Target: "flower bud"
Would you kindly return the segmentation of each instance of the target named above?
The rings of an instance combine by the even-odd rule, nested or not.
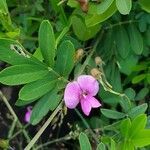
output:
[[[84,50],[80,48],[80,49],[77,50],[76,53],[75,59],[78,60],[79,60],[83,57],[84,51]]]
[[[80,2],[81,9],[85,12],[89,11],[88,10],[88,0],[78,0],[79,4]]]
[[[98,65],[102,63],[102,61],[100,57],[98,55],[96,58],[95,56],[95,61],[96,65]]]
[[[90,72],[91,74],[94,78],[98,79],[101,74],[101,73],[97,68],[93,68]]]

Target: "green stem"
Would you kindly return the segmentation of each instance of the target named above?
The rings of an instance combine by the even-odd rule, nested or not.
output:
[[[57,114],[61,109],[61,107],[62,103],[61,102],[58,106],[48,119],[36,134],[30,142],[25,148],[24,150],[30,150],[37,141],[42,134],[51,122]]]
[[[22,128],[23,128],[23,127],[17,116],[9,103],[7,99],[0,90],[0,96],[7,107],[10,112],[14,118],[15,121],[16,119],[16,123],[17,122],[19,127]],[[23,133],[27,141],[28,144],[30,141],[30,137],[29,137],[27,132],[24,130],[23,129]]]
[[[111,24],[104,28],[104,29],[108,30],[106,29],[111,29],[117,26],[128,24],[133,23],[139,22],[135,20],[128,20],[126,21],[120,22],[115,24]]]
[[[36,150],[40,150],[39,149],[54,143],[65,141],[70,140],[72,138],[69,136],[64,136],[66,137],[61,137],[61,138],[50,141],[43,144],[37,147]]]

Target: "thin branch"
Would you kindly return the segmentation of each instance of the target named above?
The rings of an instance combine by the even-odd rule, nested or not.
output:
[[[37,141],[42,134],[51,122],[57,114],[61,109],[62,104],[61,102],[58,106],[53,112],[48,119],[36,134],[30,142],[25,148],[24,150],[30,150]]]

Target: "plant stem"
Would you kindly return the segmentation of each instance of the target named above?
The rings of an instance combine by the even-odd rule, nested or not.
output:
[[[63,136],[65,137],[61,137],[61,138],[50,141],[43,144],[42,144],[35,149],[38,150],[39,150],[39,149],[54,143],[58,142],[67,141],[65,140],[70,140],[72,138],[69,136]]]
[[[23,128],[23,127],[17,116],[9,103],[7,99],[0,90],[0,96],[7,107],[11,114],[14,118],[14,120],[19,124],[17,125],[21,128]],[[23,129],[23,133],[27,141],[28,144],[30,141],[30,137],[29,137],[27,132],[25,132],[27,131]],[[12,133],[14,132],[12,131],[11,131]],[[10,136],[10,135],[9,134],[9,136]]]
[[[90,132],[93,138],[94,138],[97,143],[99,143],[99,141],[96,135],[90,127],[86,120],[85,120],[79,111],[75,108],[75,110],[77,114],[80,118],[87,129],[89,129]]]
[[[60,103],[56,109],[55,108],[55,112],[54,110],[53,112],[48,119],[36,134],[30,142],[25,148],[24,150],[30,150],[37,141],[42,134],[51,122],[57,114],[61,109],[62,103]]]

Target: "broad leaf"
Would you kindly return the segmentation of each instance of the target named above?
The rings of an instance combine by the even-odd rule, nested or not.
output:
[[[45,115],[51,110],[52,111],[56,108],[59,103],[61,99],[61,97],[56,93],[59,92],[55,89],[51,91],[41,98],[35,105],[32,111],[31,117],[30,121],[32,125],[35,125],[40,122]]]
[[[143,39],[141,34],[138,30],[136,26],[132,24],[131,23],[128,27],[128,31],[130,42],[131,47],[134,52],[138,55],[140,55],[143,51]]]
[[[40,67],[41,66],[33,65],[24,64],[20,65],[17,65],[9,67],[0,72],[0,82],[7,85],[18,85],[32,82],[37,80],[45,76],[45,75],[49,73],[48,69]]]
[[[135,98],[136,101],[143,100],[148,93],[149,93],[150,89],[146,87],[145,87],[141,89],[137,94]]]
[[[79,136],[80,149],[83,150],[92,150],[91,145],[87,136],[85,133],[81,132]]]
[[[115,27],[114,32],[115,40],[117,48],[118,53],[119,53],[122,58],[127,58],[128,55],[130,51],[130,45],[128,35],[124,27],[122,26],[120,26],[116,28]]]
[[[137,136],[133,137],[132,142],[133,140],[133,144],[137,147],[142,147],[150,145],[150,130],[149,129],[145,129],[140,131],[135,135]]]
[[[69,77],[68,76],[72,70],[74,66],[74,59],[75,53],[75,49],[73,45],[70,41],[66,40],[68,41],[63,41],[59,47],[57,53],[56,67],[56,71],[61,75],[65,77]]]
[[[47,76],[44,78],[31,83],[27,84],[20,90],[19,94],[19,98],[22,100],[28,101],[39,98],[53,89],[56,84],[57,80],[55,77],[49,77],[51,76],[49,73],[49,76]]]
[[[44,20],[41,24],[40,26],[39,33],[39,46],[42,54],[45,61],[49,66],[53,67],[54,63],[55,51],[55,38],[54,34],[53,29],[49,21],[48,20]]]
[[[135,84],[140,82],[146,78],[146,74],[141,74],[136,76],[132,79],[132,83]]]
[[[29,53],[24,52],[23,48],[19,43],[9,39],[0,39],[0,60],[12,65],[16,65],[20,64],[18,65],[25,64],[36,64],[41,66],[45,66],[45,65],[32,56],[31,57],[31,53],[29,56]]]
[[[124,113],[113,110],[105,109],[101,109],[102,114],[106,117],[108,118],[115,119],[120,119],[125,117],[127,115]]]
[[[130,134],[129,133],[129,138],[134,138],[132,137],[136,136],[136,134],[145,128],[147,120],[147,118],[145,114],[144,114],[137,116],[132,122],[131,127],[129,132]]]
[[[120,13],[124,15],[129,14],[131,10],[132,4],[132,0],[116,0],[116,5]]]
[[[120,129],[121,133],[124,138],[128,138],[131,125],[131,122],[129,118],[124,120],[123,120],[120,125]]]

